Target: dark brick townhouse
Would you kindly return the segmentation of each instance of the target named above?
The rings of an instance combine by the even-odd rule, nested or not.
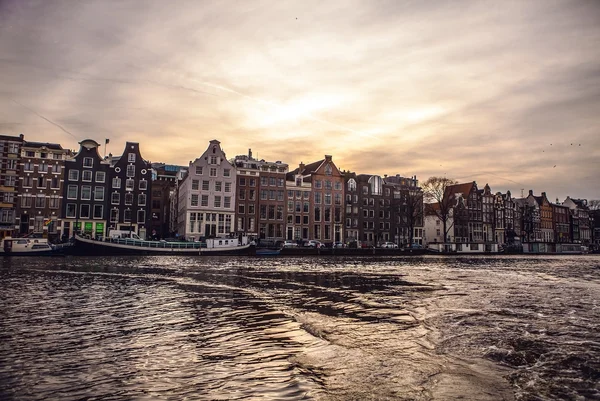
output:
[[[151,163],[142,158],[139,144],[134,142],[126,142],[124,150],[120,157],[109,156],[108,160],[111,166],[109,173],[109,191],[107,200],[109,209],[108,216],[109,229],[128,230],[136,233],[142,238],[146,238],[152,235],[150,224],[151,214],[152,168]]]
[[[19,235],[26,235],[33,234],[46,237],[51,241],[55,241],[59,239],[62,228],[61,209],[63,198],[64,174],[64,162],[70,155],[70,151],[63,149],[60,144],[24,141],[22,146],[21,153],[19,181],[20,187],[16,218],[16,224],[19,228]]]
[[[16,218],[18,197],[17,196],[19,187],[18,178],[19,165],[22,146],[24,135],[14,136],[0,135],[0,239],[8,236],[12,236],[18,226],[15,226]]]
[[[109,185],[109,178],[110,164],[99,155],[98,149],[101,144],[91,139],[86,139],[80,142],[80,149],[75,155],[64,162],[64,174],[65,182],[63,186],[63,202],[61,206],[62,228],[63,237],[69,237],[77,231],[95,237],[101,237],[105,235],[107,226],[107,200]]]

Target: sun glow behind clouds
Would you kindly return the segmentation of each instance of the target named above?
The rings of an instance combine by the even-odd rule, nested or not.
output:
[[[342,106],[345,99],[342,95],[330,94],[310,93],[301,97],[293,99],[287,102],[278,104],[272,103],[270,107],[261,109],[253,116],[257,122],[262,127],[268,127],[283,123],[300,122],[306,119],[316,119],[320,114]]]

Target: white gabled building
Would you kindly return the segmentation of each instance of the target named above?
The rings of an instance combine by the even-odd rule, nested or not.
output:
[[[230,235],[234,230],[236,175],[234,166],[227,160],[218,140],[211,140],[208,149],[198,158],[189,164],[188,172],[178,186],[178,210],[177,229],[179,236],[184,236],[187,240],[193,239],[197,240],[202,237],[222,237]]]

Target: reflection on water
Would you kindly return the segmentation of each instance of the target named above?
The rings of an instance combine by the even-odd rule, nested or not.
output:
[[[571,257],[375,258],[207,258],[159,257],[4,259],[0,273],[0,399],[102,399],[299,400],[349,400],[382,399],[441,400],[462,399],[493,400],[600,399],[600,359],[600,258],[592,256]]]

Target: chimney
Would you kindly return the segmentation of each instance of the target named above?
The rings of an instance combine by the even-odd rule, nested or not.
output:
[[[252,152],[250,147],[248,150],[248,156],[250,160],[252,157]]]
[[[329,162],[332,160],[332,156],[330,155],[325,155],[325,160]]]
[[[532,196],[533,196],[533,190],[530,189],[529,191],[529,195]]]
[[[541,193],[542,197],[546,197],[546,192],[543,192]]]
[[[304,163],[302,162],[300,162],[299,167],[299,173],[301,174],[303,171],[305,167]]]

